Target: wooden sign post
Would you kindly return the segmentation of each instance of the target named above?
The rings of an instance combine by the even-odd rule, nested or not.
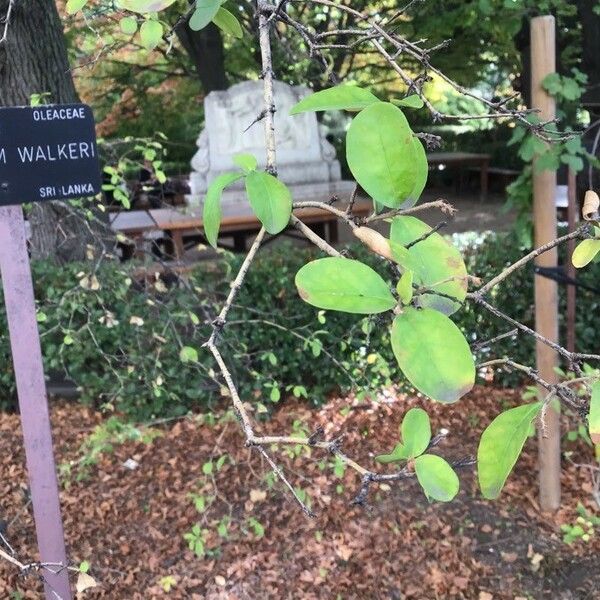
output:
[[[0,267],[18,396],[36,531],[41,563],[48,566],[41,569],[47,600],[71,600],[63,529],[40,342],[37,325],[34,295],[26,241],[25,225],[21,203],[45,200],[75,198],[100,193],[101,186],[93,117],[89,107],[82,105],[0,108]]]
[[[531,65],[532,107],[539,110],[539,118],[543,121],[555,118],[555,100],[543,87],[542,83],[545,77],[556,71],[555,20],[553,16],[534,17],[531,22]],[[552,402],[545,414],[545,429],[539,433],[539,462],[540,506],[543,511],[556,511],[560,504],[560,406]],[[534,160],[533,189],[534,246],[536,248],[557,238],[556,196],[557,186],[556,171],[537,170]],[[535,274],[534,286],[535,292],[535,319],[536,331],[550,341],[558,343],[558,289],[556,281]],[[549,383],[557,383],[558,354],[544,342],[536,341],[536,358],[538,374]],[[535,258],[535,265],[543,267],[556,267],[558,263],[557,248],[553,249]],[[545,396],[546,390],[540,388],[540,394]]]

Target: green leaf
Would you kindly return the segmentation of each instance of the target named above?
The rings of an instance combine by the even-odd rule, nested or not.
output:
[[[221,0],[196,0],[196,9],[189,21],[189,25],[192,30],[197,31],[202,29],[208,25],[214,18],[219,10],[221,4]]]
[[[392,99],[392,103],[398,106],[411,108],[418,109],[422,108],[424,106],[424,102],[420,96],[416,94],[413,94],[401,99]]]
[[[433,308],[448,315],[459,309],[466,296],[468,287],[466,266],[459,251],[441,235],[436,232],[407,249],[411,259],[411,270],[414,270],[414,281],[417,285],[428,288],[433,292],[424,294],[419,296],[417,302],[419,306]],[[393,218],[390,233],[390,238],[392,242],[405,246],[431,232],[431,227],[413,216],[402,216]],[[456,298],[457,302],[443,296],[437,295],[435,291]]]
[[[211,182],[206,195],[203,208],[203,224],[206,237],[211,245],[216,248],[222,213],[221,210],[221,198],[223,190],[229,185],[242,178],[241,173],[223,173]]]
[[[311,94],[304,98],[295,105],[290,111],[290,115],[313,111],[340,110],[357,111],[361,110],[375,103],[380,103],[379,99],[367,90],[353,85],[343,84]]]
[[[572,263],[577,268],[583,268],[593,260],[600,250],[600,240],[596,239],[586,239],[579,243],[575,249],[572,256]]]
[[[77,12],[83,8],[87,4],[88,0],[68,0],[66,6],[66,10],[68,14],[73,14]]]
[[[118,0],[116,5],[120,8],[142,14],[154,13],[159,12],[165,9],[175,2],[175,0]]]
[[[237,17],[228,10],[220,6],[216,14],[212,20],[223,32],[238,39],[243,37],[243,32],[242,27]]]
[[[136,33],[138,26],[137,21],[134,17],[128,16],[122,18],[119,22],[121,30],[124,34],[128,35],[132,35]]]
[[[427,448],[431,439],[431,430],[429,417],[426,411],[420,408],[412,408],[406,414],[402,423],[402,438],[405,446],[410,457],[416,457],[422,454]]]
[[[184,363],[188,363],[192,362],[193,363],[198,362],[198,353],[196,349],[189,346],[185,346],[181,348],[179,356],[180,356],[180,360]]]
[[[600,444],[600,381],[596,381],[592,387],[592,391],[588,418],[589,432],[592,442],[597,445]]]
[[[446,403],[453,403],[471,390],[475,379],[475,367],[470,348],[464,336],[455,324],[447,317],[438,311],[427,308],[420,310],[408,307],[394,319],[391,335],[392,348],[401,370],[414,387],[424,394],[435,400]]]
[[[416,178],[415,183],[407,202],[405,202],[403,206],[407,208],[414,206],[419,199],[424,189],[427,182],[429,170],[425,148],[423,144],[419,138],[414,137],[413,142],[415,153]]]
[[[329,257],[310,262],[299,270],[296,276],[295,281],[299,294],[304,301],[319,308],[359,314],[371,314],[383,312],[391,309],[397,304],[386,283],[379,274],[366,265],[358,261],[339,257]]]
[[[413,272],[410,270],[406,270],[403,274],[398,282],[396,287],[399,297],[403,304],[407,305],[411,302],[413,295]]]
[[[570,154],[563,154],[561,157],[561,162],[568,165],[572,171],[576,173],[580,171],[584,168],[584,164],[583,159],[579,156],[574,155]]]
[[[413,204],[411,196],[418,182],[418,164],[417,149],[411,129],[402,111],[390,103],[378,102],[367,107],[354,118],[348,130],[346,141],[346,150],[348,165],[357,182],[375,201],[390,208],[401,208],[406,201]]]
[[[378,456],[374,459],[382,463],[389,463],[416,457],[422,454],[427,448],[431,439],[431,431],[429,418],[427,414],[423,409],[417,408],[412,408],[406,414],[401,425],[402,442],[395,447],[391,454]]]
[[[161,23],[152,19],[144,21],[140,29],[140,37],[142,44],[147,50],[151,50],[158,46],[162,40],[163,31],[163,27]]]
[[[257,169],[258,163],[256,158],[252,154],[246,153],[241,153],[233,156],[233,163],[242,169],[246,173]]]
[[[428,499],[432,499],[443,502],[449,502],[456,496],[459,490],[459,481],[455,472],[448,462],[439,456],[430,454],[418,456],[415,460],[415,470],[417,478]]]
[[[480,440],[477,459],[479,484],[484,498],[493,499],[498,497],[507,478],[515,464],[521,452],[530,430],[531,423],[541,409],[542,403],[536,402],[507,410],[496,417],[484,431]]]
[[[271,235],[279,233],[286,228],[290,219],[292,208],[292,199],[290,191],[285,184],[269,173],[261,171],[250,171],[245,178],[247,196],[254,212],[265,228]]]

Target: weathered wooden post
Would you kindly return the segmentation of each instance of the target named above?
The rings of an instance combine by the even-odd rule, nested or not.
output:
[[[553,16],[534,17],[531,22],[531,62],[532,108],[538,109],[541,121],[555,118],[555,101],[542,86],[542,82],[547,75],[556,71],[555,48],[555,20]],[[539,431],[539,467],[540,505],[543,511],[556,511],[560,504],[560,407],[553,402],[546,413],[544,431]],[[556,205],[556,172],[550,170],[538,171],[534,160],[533,195],[534,245],[538,247],[556,238],[557,232]],[[535,323],[537,333],[554,342],[558,342],[558,289],[556,281],[535,274]],[[555,368],[558,364],[558,354],[548,346],[538,341],[536,345],[537,368],[541,377],[550,383],[558,381]],[[539,267],[556,267],[558,260],[556,247],[538,257],[535,262]],[[546,393],[545,389],[539,389],[543,397]]]
[[[34,295],[26,242],[25,224],[21,204],[25,202],[73,198],[95,195],[101,188],[93,117],[90,108],[82,105],[1,108],[0,111],[0,266],[18,396],[36,531],[41,563],[50,564],[41,570],[47,600],[71,600],[63,529],[40,342],[37,325]]]

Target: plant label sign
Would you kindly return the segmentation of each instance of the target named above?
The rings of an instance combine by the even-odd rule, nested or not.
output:
[[[25,224],[21,204],[49,200],[63,200],[94,196],[102,190],[93,115],[89,106],[76,104],[51,106],[0,108],[0,268],[19,404],[37,539],[41,561],[40,573],[44,581],[46,600],[71,600],[71,594],[50,422],[32,279],[27,248]]]
[[[62,200],[93,196],[101,192],[101,181],[93,115],[90,107],[82,104],[65,105],[45,105],[34,107],[18,107],[0,108],[0,206],[48,200]]]

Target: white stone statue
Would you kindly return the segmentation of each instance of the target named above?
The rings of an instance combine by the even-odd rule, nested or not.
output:
[[[244,152],[255,155],[261,168],[265,166],[264,122],[255,121],[263,109],[263,83],[259,81],[248,81],[234,85],[226,91],[211,92],[205,99],[205,128],[200,134],[197,141],[198,150],[191,162],[189,206],[197,206],[202,204],[208,185],[220,174],[237,169],[232,160],[233,155]],[[275,123],[278,175],[291,189],[294,200],[320,199],[325,200],[334,194],[348,197],[353,188],[353,183],[341,181],[340,165],[336,159],[334,147],[326,140],[324,127],[319,126],[315,113],[306,113],[290,116],[288,111],[310,91],[302,86],[293,87],[281,82],[274,82],[274,93],[276,109]],[[224,204],[246,201],[242,181],[225,190],[223,197]]]

